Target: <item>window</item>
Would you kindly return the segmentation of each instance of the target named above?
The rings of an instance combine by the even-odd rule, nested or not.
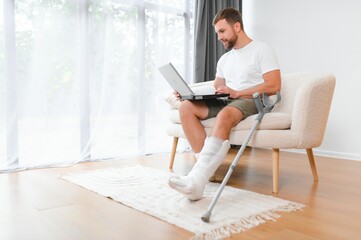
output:
[[[4,167],[5,166],[6,150],[6,141],[5,116],[5,93],[4,68],[4,54],[5,56],[4,49],[4,25],[3,18],[4,20],[3,11],[3,1],[0,1],[0,169]]]
[[[80,146],[79,141],[80,137],[79,116],[79,97],[77,79],[77,52],[78,44],[77,40],[78,28],[78,4],[74,1],[42,1],[23,0],[15,2],[16,42],[16,82],[18,113],[18,149],[20,165],[28,165],[36,163],[51,163],[79,159],[80,153]]]
[[[16,61],[15,82],[8,86],[9,79],[4,79],[5,53],[3,41],[3,23],[0,21],[0,74],[0,105],[5,106],[6,93],[15,88],[15,96],[9,98],[16,110],[12,117],[0,109],[0,145],[5,146],[11,141],[17,144],[11,150],[12,158],[11,162],[5,148],[0,148],[0,164],[5,168],[9,168],[10,161],[14,167],[35,166],[98,159],[118,158],[171,151],[171,139],[165,133],[165,126],[169,109],[163,98],[172,91],[159,73],[157,68],[164,63],[172,61],[183,75],[190,79],[191,33],[191,3],[185,0],[159,1],[65,0],[34,1],[30,0],[15,1],[14,7]],[[14,53],[10,47],[7,52]],[[12,127],[5,123],[11,121]]]

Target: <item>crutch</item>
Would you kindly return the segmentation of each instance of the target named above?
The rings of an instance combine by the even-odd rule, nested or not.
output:
[[[267,94],[263,94],[263,104],[260,95],[258,92],[253,94],[253,98],[255,102],[258,112],[259,112],[256,118],[254,123],[251,128],[249,133],[246,138],[245,138],[241,147],[234,159],[231,165],[216,194],[206,212],[202,216],[201,218],[203,221],[208,223],[210,220],[211,213],[222,192],[239,160],[245,149],[252,136],[258,125],[261,121],[264,115],[272,110],[275,104],[281,100],[281,96],[278,91],[276,95],[277,97],[275,101],[271,101]]]

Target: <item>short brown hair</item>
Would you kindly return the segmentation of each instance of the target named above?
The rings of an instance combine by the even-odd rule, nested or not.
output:
[[[230,7],[228,8],[226,8],[218,12],[215,16],[213,20],[213,26],[219,21],[223,19],[225,19],[228,23],[232,25],[236,23],[237,22],[239,22],[241,26],[242,31],[243,29],[243,23],[241,14],[237,9]]]

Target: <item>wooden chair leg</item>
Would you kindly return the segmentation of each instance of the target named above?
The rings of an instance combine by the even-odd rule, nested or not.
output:
[[[171,155],[169,167],[169,169],[172,169],[173,167],[175,156],[178,142],[179,138],[178,137],[174,137],[173,139],[173,143]]]
[[[312,148],[308,149],[306,149],[309,161],[313,176],[315,182],[318,182],[318,176],[315,162]]]
[[[279,189],[279,149],[271,149],[273,150],[272,154],[273,160],[273,193],[276,194],[278,193]]]

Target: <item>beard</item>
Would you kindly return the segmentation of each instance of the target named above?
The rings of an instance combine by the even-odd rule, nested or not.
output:
[[[226,50],[228,50],[232,49],[235,45],[238,39],[238,36],[234,33],[233,37],[232,37],[228,40],[224,42],[223,43],[224,46]]]

